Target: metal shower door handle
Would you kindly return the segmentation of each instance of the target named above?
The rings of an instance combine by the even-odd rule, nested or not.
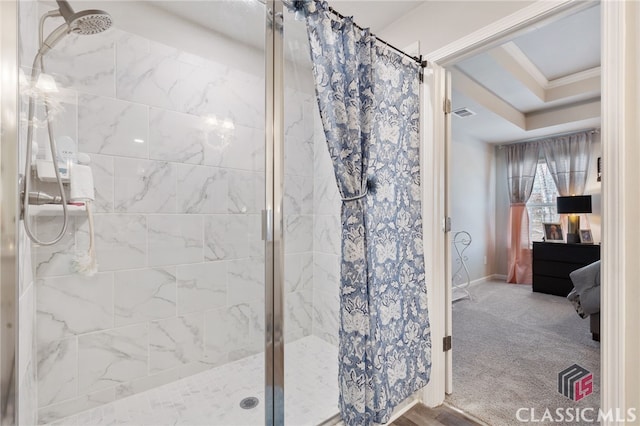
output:
[[[262,211],[262,239],[269,242],[273,240],[273,209],[267,209]]]

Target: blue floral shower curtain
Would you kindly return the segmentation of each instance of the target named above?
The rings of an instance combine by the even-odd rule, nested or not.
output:
[[[330,13],[326,2],[315,1],[297,2],[305,11],[319,108],[338,187],[342,198],[342,259],[341,268],[339,366],[340,410],[346,425],[366,425],[386,422],[397,404],[428,383],[431,364],[431,345],[427,306],[422,235],[419,146],[419,65],[379,44],[369,30],[359,30],[350,18],[340,19]]]

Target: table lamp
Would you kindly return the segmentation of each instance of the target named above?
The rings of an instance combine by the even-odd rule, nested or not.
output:
[[[592,212],[592,203],[590,194],[585,196],[569,196],[557,197],[557,214],[568,214],[568,222],[567,243],[580,243],[580,238],[579,234],[580,226],[580,218],[579,214]]]

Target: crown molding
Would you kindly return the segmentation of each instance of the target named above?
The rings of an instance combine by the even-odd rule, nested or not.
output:
[[[582,71],[563,77],[549,81],[545,88],[546,89],[551,89],[572,84],[580,82],[588,79],[595,78],[600,78],[601,74],[601,67],[600,66]]]

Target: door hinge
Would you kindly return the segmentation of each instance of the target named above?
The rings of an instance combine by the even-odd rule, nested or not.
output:
[[[452,336],[445,336],[443,339],[443,352],[446,352],[452,349]]]
[[[452,228],[452,221],[451,217],[446,216],[444,219],[443,227],[443,231],[446,232],[450,232]]]
[[[451,100],[449,99],[445,99],[443,105],[443,110],[445,114],[450,114],[452,111],[452,107]]]

